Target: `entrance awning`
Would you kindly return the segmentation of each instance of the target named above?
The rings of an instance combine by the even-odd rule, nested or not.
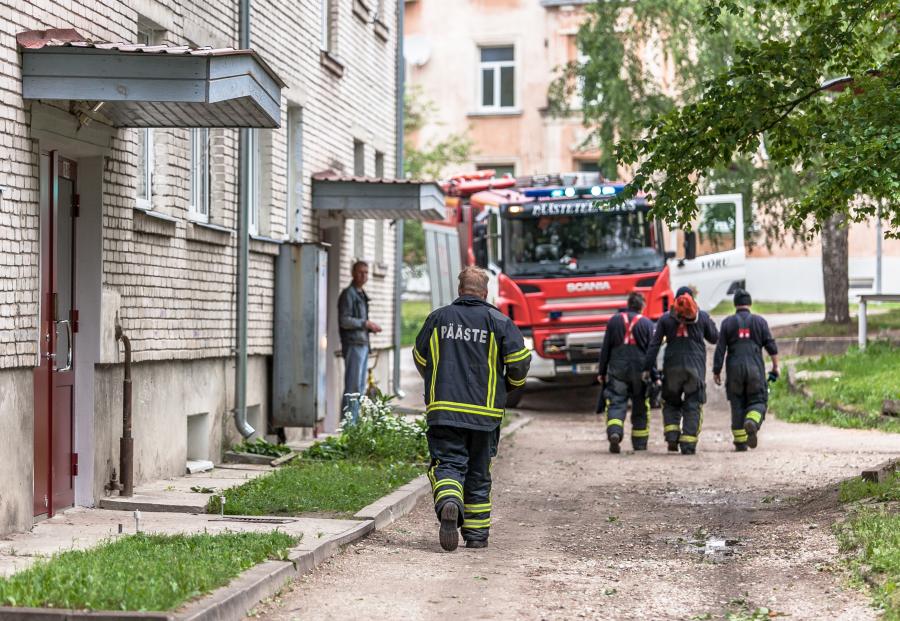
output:
[[[340,215],[349,219],[386,219],[441,220],[445,219],[444,194],[436,182],[345,176],[329,171],[313,175],[312,206],[314,210]]]
[[[88,41],[74,29],[56,29],[43,31],[27,31],[16,35],[22,54],[22,85],[24,98],[35,100],[63,100],[87,102],[85,114],[118,127],[222,127],[275,128],[280,126],[280,90],[285,85],[269,66],[252,50],[219,49]]]

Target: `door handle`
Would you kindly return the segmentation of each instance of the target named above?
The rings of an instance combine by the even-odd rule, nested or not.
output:
[[[73,347],[72,338],[73,334],[70,320],[66,320],[60,320],[55,322],[55,329],[57,333],[57,343],[58,341],[58,332],[61,324],[65,324],[67,331],[67,344],[66,367],[54,369],[58,372],[65,372],[71,370],[73,360]],[[55,359],[57,355],[55,354],[51,354],[52,358]]]

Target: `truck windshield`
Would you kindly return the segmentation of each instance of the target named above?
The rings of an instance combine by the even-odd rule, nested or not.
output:
[[[661,270],[664,264],[664,259],[657,242],[656,230],[643,211],[622,211],[576,215],[505,218],[503,224],[504,271],[511,276],[566,276],[575,273],[628,273]]]

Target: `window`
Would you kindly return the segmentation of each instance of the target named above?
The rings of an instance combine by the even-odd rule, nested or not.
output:
[[[503,47],[480,47],[479,101],[481,109],[490,110],[508,109],[515,107],[515,70],[514,49],[511,45]]]
[[[365,145],[362,141],[354,140],[353,144],[354,158],[354,162],[353,166],[354,172],[354,176],[360,177],[365,175]]]
[[[375,167],[375,177],[380,179],[384,178],[384,153],[376,151],[375,156],[374,169]]]
[[[262,161],[260,147],[259,130],[249,129],[249,145],[248,152],[249,164],[248,187],[249,201],[248,205],[249,213],[249,233],[252,235],[259,235],[260,227],[260,218],[262,174]]]
[[[191,197],[189,209],[189,214],[192,219],[204,222],[209,222],[210,185],[209,134],[209,128],[195,128],[190,130],[191,160]]]
[[[320,0],[321,20],[321,37],[320,46],[323,51],[330,52],[334,52],[334,40],[335,26],[334,11],[335,9],[333,0]]]
[[[137,129],[137,187],[136,206],[141,209],[148,210],[152,209],[152,185],[154,169],[154,143],[153,128]],[[140,23],[138,27],[136,40],[137,44],[149,45],[156,44],[158,39],[158,31],[153,30],[151,26]]]
[[[515,168],[514,164],[477,164],[475,169],[479,171],[488,170],[495,170],[495,177],[501,177],[507,174],[514,176],[515,174]]]
[[[577,167],[578,171],[583,172],[600,172],[599,163],[595,160],[579,160],[577,163]]]
[[[365,220],[358,219],[353,221],[354,223],[353,252],[353,256],[358,260],[362,260],[365,256],[364,242],[365,234],[364,236]]]
[[[384,236],[385,238],[384,229],[385,221],[381,220],[377,220],[373,222],[375,226],[374,247],[374,260],[377,265],[382,265],[385,263],[384,242]]]
[[[288,137],[288,207],[290,235],[293,240],[299,241],[302,236],[301,228],[302,222],[303,183],[302,148],[302,108],[293,106],[288,108],[287,125]]]

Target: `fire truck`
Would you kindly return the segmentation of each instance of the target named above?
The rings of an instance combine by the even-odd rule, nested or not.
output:
[[[603,181],[597,174],[574,173],[525,177],[496,177],[492,170],[457,176],[444,182],[446,219],[425,225],[428,264],[434,308],[451,302],[456,297],[456,274],[463,265],[480,265],[490,273],[489,301],[515,321],[533,354],[529,377],[547,381],[596,378],[599,354],[608,320],[624,307],[629,292],[641,291],[647,303],[645,314],[654,321],[667,311],[674,298],[673,289],[689,284],[697,291],[698,304],[707,311],[744,283],[745,265],[743,206],[741,194],[703,196],[698,200],[699,214],[690,231],[666,229],[663,223],[650,217],[648,203],[642,196],[618,205],[609,200],[623,190],[624,184]],[[515,407],[525,391],[511,393],[507,406]]]

